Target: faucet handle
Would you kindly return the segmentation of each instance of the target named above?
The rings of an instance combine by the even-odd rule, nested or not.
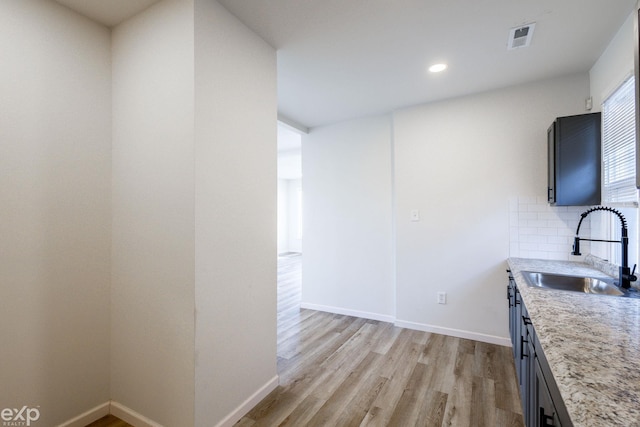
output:
[[[636,278],[635,273],[634,275],[637,265],[638,264],[634,264],[632,271],[629,277],[629,280],[632,281],[637,281],[637,276]]]

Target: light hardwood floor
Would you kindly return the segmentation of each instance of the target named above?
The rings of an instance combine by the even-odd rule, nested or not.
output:
[[[278,280],[279,293],[278,308],[278,369],[281,385],[237,423],[235,427],[260,426],[455,426],[519,427],[523,425],[517,382],[510,348],[473,341],[399,328],[387,323],[308,310],[299,308],[300,256],[279,257]]]

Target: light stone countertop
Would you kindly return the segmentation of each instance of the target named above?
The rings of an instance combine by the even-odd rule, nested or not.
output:
[[[597,277],[608,277],[603,273],[586,263],[509,258],[508,262],[568,412],[575,427],[606,427],[611,426],[640,427],[640,299],[585,294],[529,287],[520,272],[531,271]]]

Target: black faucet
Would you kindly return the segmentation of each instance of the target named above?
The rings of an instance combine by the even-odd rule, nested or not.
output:
[[[581,255],[580,250],[580,240],[602,242],[621,243],[621,252],[622,264],[619,268],[619,280],[617,285],[628,290],[630,287],[630,282],[636,281],[637,277],[634,275],[636,267],[634,264],[633,271],[631,271],[628,265],[628,233],[626,220],[622,214],[617,210],[613,208],[602,206],[597,206],[586,211],[581,214],[581,218],[579,222],[574,240],[572,255]],[[617,215],[621,223],[621,237],[620,241],[614,240],[586,239],[584,238],[579,238],[579,233],[582,222],[590,213],[596,211],[607,211]]]

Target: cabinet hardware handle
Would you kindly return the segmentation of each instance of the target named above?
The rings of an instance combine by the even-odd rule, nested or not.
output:
[[[524,343],[528,343],[528,341],[523,338],[525,337],[521,336],[520,339],[520,356],[521,361],[524,357],[529,357],[529,355],[525,354],[524,351]]]
[[[552,415],[546,415],[544,411],[544,408],[540,408],[540,427],[553,427],[555,426],[554,421],[554,416]]]

